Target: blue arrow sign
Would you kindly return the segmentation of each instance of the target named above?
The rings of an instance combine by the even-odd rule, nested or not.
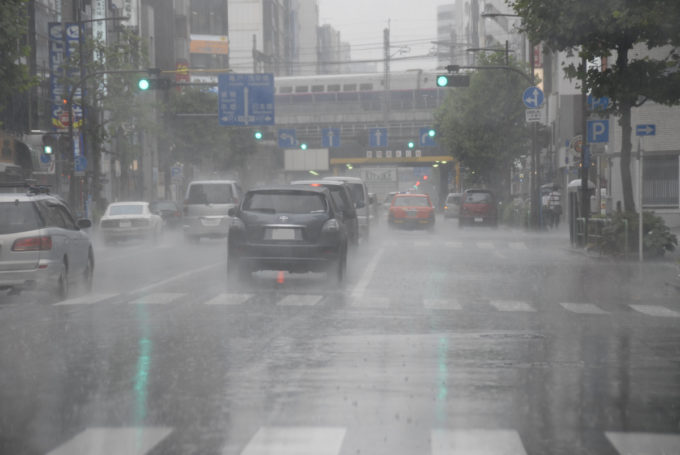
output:
[[[544,101],[544,95],[543,91],[539,88],[534,86],[535,87],[530,87],[525,90],[522,97],[524,103],[526,107],[532,109],[540,107]]]
[[[230,73],[218,75],[218,115],[220,125],[229,126],[274,125],[274,81],[273,74],[244,74]]]
[[[431,128],[426,127],[424,128],[420,128],[419,133],[419,145],[422,146],[435,146],[435,137],[429,135]]]
[[[591,120],[587,122],[587,139],[588,143],[605,143],[609,142],[609,121],[605,119],[606,120]]]
[[[278,148],[291,148],[296,147],[297,143],[296,136],[296,129],[278,129]]]
[[[369,143],[371,147],[386,147],[388,143],[388,133],[387,128],[370,128],[369,131]]]
[[[327,148],[332,147],[340,147],[340,128],[323,128],[322,131],[322,146]]]
[[[656,125],[654,124],[638,124],[640,125],[636,125],[636,136],[654,136],[656,131]]]

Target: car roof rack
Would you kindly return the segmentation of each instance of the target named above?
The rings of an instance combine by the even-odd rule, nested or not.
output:
[[[27,179],[19,182],[0,182],[0,189],[25,189],[27,193],[34,194],[50,194],[50,187],[47,185],[37,185],[34,180]]]

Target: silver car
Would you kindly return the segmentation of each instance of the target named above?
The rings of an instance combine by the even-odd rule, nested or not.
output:
[[[202,237],[226,237],[229,230],[230,218],[227,213],[229,209],[237,205],[243,191],[235,180],[202,180],[200,181],[192,181],[187,188],[186,195],[183,206],[183,228],[185,240],[196,242]]]
[[[91,290],[94,267],[94,254],[90,238],[82,229],[91,227],[91,221],[86,219],[76,221],[66,204],[60,199],[34,188],[17,192],[6,192],[8,188],[0,188],[0,290],[7,290],[15,294],[28,289],[46,290],[54,293],[59,300],[67,299],[73,284],[81,284],[87,293]]]

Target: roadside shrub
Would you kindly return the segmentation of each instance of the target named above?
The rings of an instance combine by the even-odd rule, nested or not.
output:
[[[634,212],[614,213],[610,223],[602,229],[601,236],[595,244],[595,248],[604,254],[615,256],[621,256],[625,254],[626,219],[628,224],[628,253],[638,252],[638,233],[639,221],[638,214]],[[643,212],[643,251],[646,258],[662,257],[667,252],[673,251],[678,243],[677,238],[667,227],[663,219],[652,212]]]

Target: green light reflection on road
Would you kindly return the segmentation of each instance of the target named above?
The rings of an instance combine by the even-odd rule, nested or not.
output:
[[[436,411],[436,419],[439,424],[444,424],[447,419],[447,403],[448,391],[447,387],[448,375],[447,358],[449,343],[447,337],[440,337],[438,347],[437,359],[438,361],[437,386]]]

